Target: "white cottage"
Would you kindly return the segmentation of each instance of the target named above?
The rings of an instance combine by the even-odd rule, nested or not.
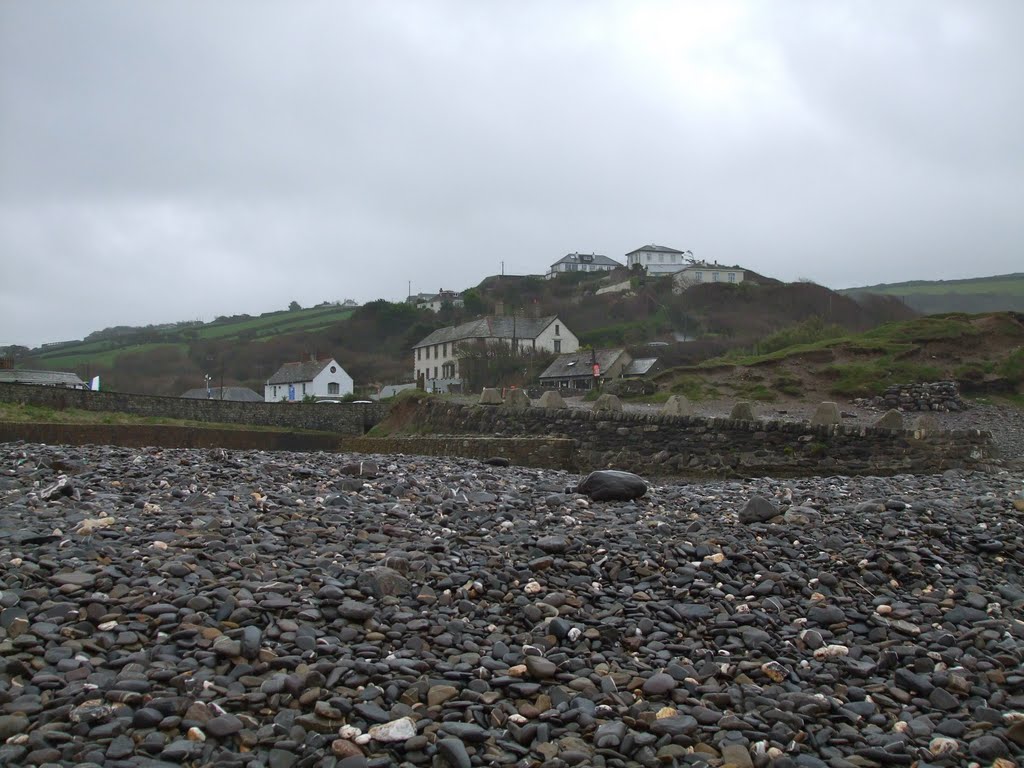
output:
[[[511,344],[522,352],[539,351],[559,353],[574,352],[580,348],[578,339],[557,316],[530,318],[511,316],[491,316],[436,330],[413,346],[414,375],[418,382],[422,376],[427,391],[447,391],[452,384],[462,384],[458,358],[460,346],[475,342]]]
[[[335,398],[354,393],[354,381],[337,362],[333,359],[286,363],[265,383],[264,402],[288,401],[293,402],[299,401],[308,396],[324,399]]]

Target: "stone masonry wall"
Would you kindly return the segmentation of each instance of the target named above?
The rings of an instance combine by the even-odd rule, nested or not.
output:
[[[997,455],[990,434],[976,430],[929,433],[837,425],[820,426],[791,422],[740,421],[619,412],[596,412],[579,409],[529,409],[516,411],[502,407],[470,406],[428,401],[419,406],[413,421],[416,431],[433,435],[462,434],[571,438],[576,444],[574,467],[580,471],[611,467],[657,476],[686,475],[741,476],[764,475],[870,474],[929,473],[947,469],[978,467]]]
[[[20,384],[0,383],[0,402],[18,403],[62,410],[67,409],[124,413],[142,416],[181,419],[212,423],[227,423],[326,431],[347,435],[362,435],[386,414],[388,406],[377,403],[259,403],[177,398],[112,392],[102,392]]]
[[[958,411],[964,408],[958,383],[954,381],[943,381],[939,382],[896,385],[888,388],[880,398],[879,407],[899,409],[905,411]]]
[[[198,448],[222,448],[234,450],[290,451],[304,452],[315,451],[336,452],[342,450],[345,438],[337,435],[302,432],[273,431],[156,425],[59,424],[44,423],[0,422],[0,443],[22,440],[31,443],[44,443],[56,445],[113,445],[125,447]]]

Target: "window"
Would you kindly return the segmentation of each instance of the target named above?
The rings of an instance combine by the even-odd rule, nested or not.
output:
[[[554,335],[558,336],[559,334],[560,336],[560,326],[556,323],[555,328]]]
[[[554,340],[553,345],[553,350],[556,354],[561,352],[561,340]]]
[[[439,357],[438,352],[438,346],[440,346],[436,344],[433,346],[434,358],[436,359]]]
[[[712,278],[713,282],[718,282],[720,277],[720,273],[718,272],[713,272],[712,274]]]
[[[435,379],[438,378],[438,369],[435,365],[434,370],[434,377]]]
[[[328,385],[328,394],[336,395],[340,393],[340,387],[339,383],[335,382],[329,382]]]
[[[277,393],[278,388],[277,385],[274,385],[273,390],[273,397],[275,397],[276,399],[278,392]]]
[[[729,272],[728,275],[728,280],[731,284],[736,282],[736,273],[734,272]]]
[[[416,353],[416,359],[421,361],[422,357],[421,359],[422,348],[417,348]]]
[[[697,271],[696,273],[695,271],[695,280],[699,283],[703,281],[703,274],[701,271]]]
[[[330,372],[333,374],[337,372],[337,367],[332,365],[330,368]]]
[[[647,260],[648,262],[652,262],[653,260],[653,254],[649,253],[647,255]]]
[[[448,345],[447,343],[443,343],[442,348],[442,357],[447,357],[448,355]]]
[[[306,385],[304,382],[302,385],[302,394],[305,395],[306,393]]]

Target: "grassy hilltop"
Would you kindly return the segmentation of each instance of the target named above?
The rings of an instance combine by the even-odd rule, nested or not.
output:
[[[677,295],[667,279],[638,279],[624,271],[614,274],[569,274],[550,281],[536,276],[494,276],[465,293],[466,308],[444,307],[440,313],[380,300],[353,309],[330,305],[250,316],[221,317],[210,323],[187,323],[145,328],[116,327],[90,334],[84,340],[19,351],[15,362],[22,367],[73,371],[84,377],[100,374],[104,389],[175,396],[203,384],[207,373],[215,384],[248,386],[258,391],[280,364],[313,356],[335,356],[360,386],[408,381],[412,373],[411,346],[437,328],[497,312],[527,316],[558,315],[586,347],[626,346],[635,357],[657,356],[668,370],[657,380],[663,392],[684,391],[698,396],[705,384],[709,392],[735,393],[763,398],[810,389],[856,395],[901,377],[934,378],[967,373],[957,366],[974,366],[972,375],[985,381],[997,378],[1005,353],[978,342],[991,336],[982,321],[957,318],[912,320],[917,314],[894,295],[843,294],[809,282],[788,284],[755,275],[743,284],[704,284]],[[945,367],[915,353],[925,328],[950,342],[957,334],[983,357],[957,354],[958,365]],[[625,285],[628,290],[600,295],[596,291],[611,284]],[[536,370],[519,371],[520,379],[494,383],[521,383]],[[747,382],[736,388],[726,383],[730,378]],[[764,373],[778,367],[778,375]]]
[[[869,286],[840,290],[842,294],[855,296],[867,294],[883,295],[900,297],[908,306],[924,314],[955,312],[977,313],[999,311],[1024,312],[1024,272],[996,276],[956,280],[914,281]]]

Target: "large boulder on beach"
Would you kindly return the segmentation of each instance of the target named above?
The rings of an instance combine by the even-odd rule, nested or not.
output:
[[[835,402],[826,401],[819,404],[812,417],[810,422],[812,426],[825,426],[841,424],[841,415],[838,406]]]
[[[775,504],[762,496],[753,495],[738,512],[738,522],[746,524],[761,522],[765,522],[779,515],[779,511]]]
[[[516,409],[520,410],[529,408],[532,405],[528,394],[523,389],[511,389],[507,394],[504,404],[506,408]]]
[[[621,402],[617,395],[605,393],[599,396],[594,403],[593,411],[603,411],[620,412],[623,410]]]
[[[735,403],[729,415],[729,419],[741,421],[755,421],[755,416],[753,406],[749,401],[740,401]]]
[[[560,393],[554,390],[548,390],[543,393],[538,401],[541,408],[561,409],[566,408],[566,404]]]
[[[896,430],[904,430],[904,422],[902,413],[895,409],[890,409],[873,425],[877,428]]]
[[[503,404],[503,401],[500,390],[496,388],[483,388],[480,395],[479,404],[482,405],[499,405]]]
[[[694,415],[694,409],[692,404],[685,396],[679,395],[672,395],[666,402],[662,409],[662,414],[673,416],[684,416],[688,417]]]
[[[591,473],[577,486],[566,491],[584,494],[596,501],[626,501],[642,497],[647,493],[648,485],[642,478],[633,473],[616,470],[600,470]]]

